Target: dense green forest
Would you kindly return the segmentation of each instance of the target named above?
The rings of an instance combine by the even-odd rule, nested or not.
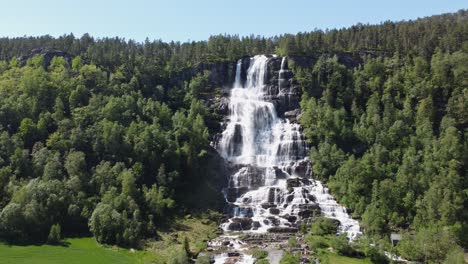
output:
[[[223,199],[219,191],[223,175],[223,166],[209,142],[219,130],[210,125],[221,118],[206,105],[207,98],[220,91],[210,80],[210,71],[184,75],[183,71],[204,63],[234,62],[241,57],[264,53],[319,58],[313,67],[301,67],[290,61],[296,80],[303,89],[301,124],[310,143],[314,177],[326,182],[339,201],[351,209],[355,217],[361,218],[364,230],[369,236],[384,237],[395,231],[406,233],[397,251],[404,257],[416,260],[432,259],[442,262],[447,252],[459,246],[468,248],[468,181],[467,176],[468,144],[468,11],[462,10],[455,13],[402,22],[387,22],[377,25],[357,25],[349,28],[308,32],[267,38],[259,36],[242,37],[225,35],[214,36],[206,41],[179,43],[148,40],[142,43],[118,38],[95,39],[87,34],[83,36],[0,38],[0,238],[17,243],[53,241],[58,231],[63,236],[93,234],[100,243],[136,246],[145,238],[155,237],[158,229],[170,223],[173,216],[191,211],[222,208]],[[352,68],[340,63],[333,54],[348,52],[359,55],[363,50],[367,53],[358,67]],[[67,56],[28,56],[37,47],[63,51]],[[320,56],[323,52],[332,56]]]
[[[435,243],[449,231],[466,247],[468,242],[468,210],[468,185],[466,161],[468,157],[466,138],[467,134],[468,66],[468,50],[462,50],[451,53],[437,49],[430,60],[417,56],[378,58],[367,58],[362,67],[351,70],[337,62],[337,58],[324,58],[319,60],[312,69],[296,69],[308,90],[302,101],[303,115],[301,121],[306,135],[312,145],[311,156],[314,177],[328,182],[331,191],[340,201],[351,209],[355,217],[362,218],[362,227],[367,234],[386,234],[404,229],[427,233],[426,237],[414,237],[425,241],[401,243],[401,252],[406,258],[424,260],[422,243]]]

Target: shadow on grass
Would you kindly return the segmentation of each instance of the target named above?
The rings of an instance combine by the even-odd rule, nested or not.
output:
[[[43,246],[45,245],[63,247],[68,247],[72,244],[70,242],[63,240],[57,243],[53,243],[41,242],[38,241],[34,242],[20,242],[4,240],[0,240],[0,243],[4,243],[5,245],[9,247],[16,246],[26,247],[27,246]]]

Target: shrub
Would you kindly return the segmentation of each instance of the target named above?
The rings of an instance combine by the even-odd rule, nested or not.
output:
[[[315,235],[323,235],[336,234],[338,230],[339,222],[330,218],[320,217],[319,219],[318,217],[314,223],[312,223],[311,229],[311,233]]]
[[[338,254],[342,255],[349,256],[353,255],[354,251],[352,247],[349,244],[347,239],[346,234],[342,234],[339,236],[337,236],[331,239],[331,246],[335,249]]]
[[[324,237],[318,236],[309,235],[305,237],[308,244],[312,249],[327,248],[329,247],[329,245],[327,241]]]
[[[56,244],[60,243],[61,239],[61,228],[59,224],[55,224],[51,226],[47,241],[50,244]]]
[[[455,247],[447,253],[446,257],[443,263],[446,264],[464,264],[464,252],[462,248],[457,246]]]
[[[286,253],[283,257],[280,262],[280,264],[295,264],[300,263],[300,259],[298,255],[289,253]]]
[[[264,250],[255,250],[252,255],[253,255],[254,258],[258,260],[267,258],[268,256],[268,252]]]
[[[173,250],[170,254],[170,255],[168,259],[168,264],[188,264],[189,262],[188,256],[187,255],[184,249],[180,248],[181,249]]]
[[[386,256],[381,253],[378,249],[374,247],[370,247],[367,251],[365,256],[369,257],[372,263],[381,264],[379,263],[385,264],[389,263],[389,261]]]
[[[289,238],[288,241],[288,245],[290,248],[294,248],[298,247],[298,242],[296,238],[297,237],[292,236],[294,237]]]
[[[267,259],[261,259],[259,260],[258,260],[254,263],[259,264],[269,264],[269,260]]]
[[[208,264],[212,263],[210,261],[210,257],[206,256],[199,256],[196,261],[196,264]]]

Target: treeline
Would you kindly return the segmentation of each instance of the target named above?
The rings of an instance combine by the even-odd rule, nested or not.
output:
[[[157,72],[134,67],[134,74],[123,65],[118,65],[110,74],[93,64],[84,64],[80,56],[75,57],[69,64],[63,57],[54,57],[47,68],[43,56],[36,56],[26,61],[26,66],[20,67],[18,60],[0,61],[0,238],[17,243],[43,242],[49,237],[76,235],[92,233],[99,242],[127,246],[137,246],[142,238],[155,236],[157,228],[170,224],[172,216],[185,210],[195,210],[199,208],[217,208],[222,201],[217,183],[222,177],[222,168],[216,155],[209,145],[209,132],[204,119],[214,118],[195,94],[207,87],[198,87],[206,82],[207,74],[196,76],[180,88],[180,94],[176,96],[166,95],[164,87],[156,85],[158,81],[149,81]]]
[[[305,134],[312,146],[310,155],[313,165],[313,177],[324,180],[338,200],[352,210],[354,217],[361,218],[362,228],[366,234],[387,237],[392,232],[404,232],[404,239],[399,246],[399,254],[409,259],[422,261],[426,259],[443,260],[446,254],[457,243],[466,248],[468,244],[468,180],[467,175],[468,145],[466,139],[468,131],[468,47],[465,42],[462,49],[452,52],[445,52],[437,47],[430,59],[416,55],[403,55],[396,53],[393,57],[364,58],[364,64],[352,70],[339,63],[336,57],[321,57],[312,68],[295,68],[296,78],[305,91],[301,105],[303,113],[301,120]]]
[[[282,56],[291,55],[314,55],[320,53],[355,52],[363,50],[377,52],[391,56],[395,52],[402,54],[413,54],[429,59],[433,53],[436,47],[448,52],[458,51],[467,39],[467,29],[468,10],[461,10],[455,13],[433,16],[410,21],[394,22],[388,21],[378,25],[369,25],[359,24],[348,28],[327,30],[316,30],[309,32],[268,37],[251,35],[246,37],[240,37],[236,35],[218,35],[210,37],[207,41],[177,42],[165,42],[158,40],[152,41],[148,39],[141,43],[116,37],[97,39],[85,33],[80,39],[71,34],[56,38],[49,36],[13,38],[0,38],[0,60],[6,60],[23,55],[27,55],[32,49],[40,47],[54,48],[68,53],[74,56],[81,55],[83,59],[93,63],[111,71],[124,64],[131,66],[145,64],[150,65],[155,69],[160,70],[162,75],[170,75],[184,68],[193,66],[201,62],[234,61],[243,56],[252,56],[258,54],[269,54],[276,53]]]

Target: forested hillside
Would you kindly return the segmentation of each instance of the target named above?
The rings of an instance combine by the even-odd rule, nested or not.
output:
[[[124,245],[134,245],[144,236],[153,236],[157,227],[169,221],[172,214],[185,208],[189,209],[215,207],[222,201],[219,192],[219,186],[211,185],[221,178],[222,168],[216,155],[209,145],[209,133],[204,121],[209,114],[204,105],[189,92],[181,97],[165,99],[164,89],[148,80],[153,86],[145,86],[144,81],[151,78],[148,74],[128,73],[125,65],[120,65],[116,71],[109,73],[93,64],[84,64],[79,55],[69,62],[62,57],[54,57],[47,68],[43,56],[35,56],[19,67],[17,59],[1,63],[0,89],[1,97],[0,117],[1,123],[0,146],[1,234],[3,238],[20,242],[45,241],[53,224],[60,224],[63,234],[82,234],[91,231],[100,242]],[[204,76],[195,78],[186,89],[196,90],[196,82]],[[197,194],[197,190],[209,199],[202,200]]]
[[[95,39],[87,34],[83,36],[0,38],[0,239],[18,243],[44,242],[53,239],[57,229],[65,236],[92,233],[100,243],[136,246],[142,239],[155,237],[158,229],[171,223],[172,217],[196,210],[221,209],[224,201],[220,192],[224,181],[223,162],[209,143],[219,131],[220,116],[211,106],[210,100],[221,92],[222,84],[232,77],[215,82],[216,76],[199,65],[227,63],[232,71],[238,58],[260,54],[276,54],[315,61],[309,68],[291,58],[290,67],[303,91],[301,124],[310,143],[313,177],[326,182],[337,199],[352,211],[353,216],[361,219],[365,234],[386,238],[390,232],[404,232],[404,239],[399,246],[399,253],[404,257],[417,260],[432,259],[443,260],[447,252],[459,246],[468,248],[468,180],[467,176],[468,80],[468,11],[462,10],[456,13],[402,22],[386,22],[379,25],[357,25],[350,28],[308,32],[267,38],[260,36],[243,37],[220,35],[205,41],[181,43],[148,40],[142,43],[118,38]],[[351,66],[338,60],[338,53],[346,53],[358,58]]]
[[[467,242],[467,195],[468,187],[466,165],[468,146],[466,142],[468,85],[467,79],[468,67],[468,52],[460,50],[451,54],[437,49],[430,60],[415,56],[400,58],[398,54],[390,58],[366,58],[362,67],[351,70],[337,62],[336,58],[321,58],[312,69],[297,69],[307,90],[302,102],[303,115],[301,121],[308,139],[313,146],[310,155],[313,162],[313,176],[327,182],[332,192],[340,201],[351,209],[355,217],[362,218],[362,225],[366,234],[383,234],[406,229],[418,232],[414,239],[401,244],[402,255],[409,258],[423,260],[423,245],[440,242],[441,237],[448,239],[452,236],[444,233],[452,232],[465,247]]]

